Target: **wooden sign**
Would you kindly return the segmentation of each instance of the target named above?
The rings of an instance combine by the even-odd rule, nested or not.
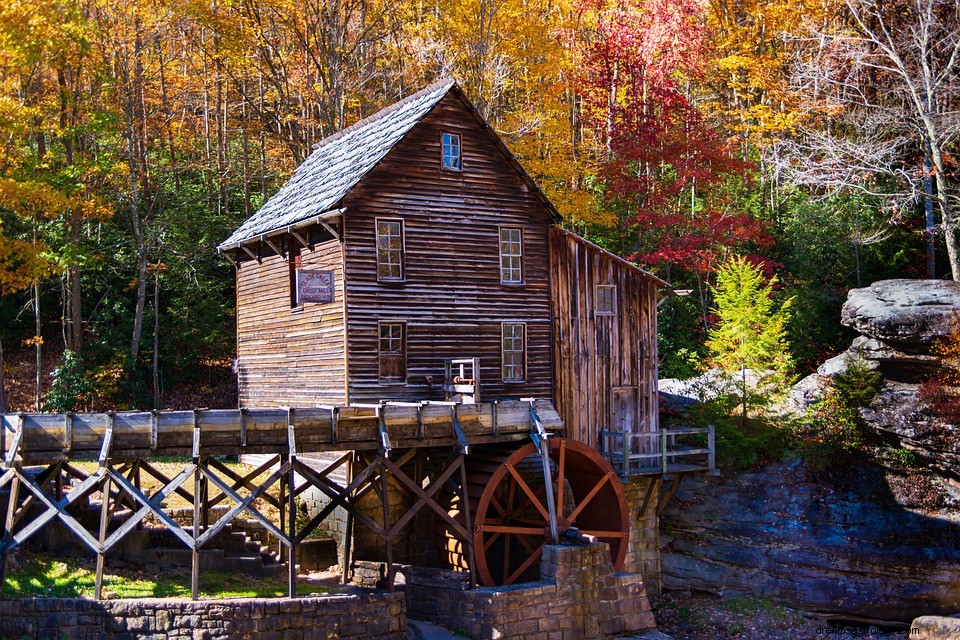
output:
[[[298,298],[299,303],[309,302],[330,303],[334,301],[334,272],[318,270],[297,270]]]

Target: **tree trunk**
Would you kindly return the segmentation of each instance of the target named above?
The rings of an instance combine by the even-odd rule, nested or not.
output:
[[[154,286],[154,297],[153,304],[154,310],[153,345],[152,366],[154,410],[159,410],[161,406],[161,401],[159,379],[159,301],[160,297],[159,268],[155,271]]]
[[[42,365],[42,349],[41,326],[40,303],[40,288],[39,281],[33,285],[34,295],[35,327],[35,336],[34,340],[36,355],[36,377],[35,381],[36,385],[35,394],[35,411],[41,412],[41,395]]]
[[[3,370],[3,357],[2,338],[0,338],[0,414],[9,412],[9,410],[6,398],[5,387],[5,380]]]

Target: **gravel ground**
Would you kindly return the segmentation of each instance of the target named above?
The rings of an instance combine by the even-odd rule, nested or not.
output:
[[[727,599],[706,595],[685,595],[669,593],[652,600],[658,629],[676,640],[723,640],[739,638],[754,640],[814,640],[822,638],[872,640],[906,640],[910,637],[906,630],[887,629],[837,622],[828,622],[809,618],[796,611],[776,605],[759,598],[733,598]]]

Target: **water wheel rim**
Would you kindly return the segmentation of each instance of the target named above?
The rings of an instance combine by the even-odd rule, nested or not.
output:
[[[486,586],[504,586],[514,583],[540,559],[543,547],[549,540],[547,512],[545,502],[537,497],[537,491],[529,485],[517,470],[519,463],[537,452],[532,442],[512,452],[492,473],[474,511],[473,547],[477,582]],[[558,517],[564,528],[587,523],[587,527],[579,527],[584,534],[597,536],[599,540],[610,545],[612,562],[615,570],[622,568],[628,548],[630,522],[626,499],[618,478],[609,463],[593,449],[575,440],[560,438],[551,441],[551,457],[558,468],[552,479],[555,489]],[[502,505],[496,496],[497,490],[508,479],[513,481],[511,492],[520,489],[541,518],[511,524],[508,511],[514,504]],[[504,556],[504,565],[497,578],[492,570],[486,552],[501,535],[507,547]],[[528,555],[518,567],[509,567],[509,544],[511,535],[515,536],[518,545],[523,546]],[[564,513],[563,482],[570,483],[572,493],[582,499],[568,514]]]

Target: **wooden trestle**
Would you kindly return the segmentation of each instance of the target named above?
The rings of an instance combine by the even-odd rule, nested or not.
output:
[[[388,590],[394,588],[393,540],[426,506],[467,542],[472,539],[465,461],[473,444],[524,440],[533,431],[559,431],[564,426],[549,400],[495,401],[471,405],[432,402],[287,409],[96,414],[9,414],[2,417],[0,489],[8,488],[0,560],[0,586],[4,584],[7,554],[57,518],[97,557],[95,597],[101,599],[105,556],[127,535],[151,516],[192,552],[191,595],[198,597],[201,549],[244,512],[259,522],[286,550],[289,597],[296,597],[297,546],[340,506],[347,512],[348,529],[341,561],[345,577],[350,563],[350,540],[355,522],[367,527],[385,542]],[[312,486],[331,500],[304,528],[297,529],[296,497]],[[96,493],[102,497],[99,530],[93,533],[81,524],[70,509]],[[246,475],[240,475],[216,457],[246,453],[273,454],[270,460]],[[194,504],[192,526],[182,526],[163,510],[163,501],[175,493]],[[387,483],[410,494],[415,501],[404,514],[391,514]],[[150,457],[184,456],[184,468],[171,479],[151,464]],[[453,490],[465,506],[455,518],[435,499],[444,485]],[[303,453],[343,451],[337,459],[320,471],[304,463]],[[383,514],[380,523],[359,508],[359,501],[372,491],[379,499]],[[253,505],[258,498],[279,509],[279,523],[275,523]],[[97,470],[88,475],[72,464],[71,459],[97,459]],[[211,525],[209,508],[226,500],[234,505]],[[331,475],[346,464],[348,476],[344,485],[332,480]],[[142,488],[145,475],[162,485],[151,494]],[[121,509],[131,514],[113,531],[110,524]],[[413,476],[403,468],[417,457]],[[25,472],[25,466],[43,466],[39,472]],[[193,477],[193,492],[183,485]],[[257,478],[277,466],[264,481]],[[278,484],[278,496],[267,493]],[[67,491],[65,479],[74,487]]]

